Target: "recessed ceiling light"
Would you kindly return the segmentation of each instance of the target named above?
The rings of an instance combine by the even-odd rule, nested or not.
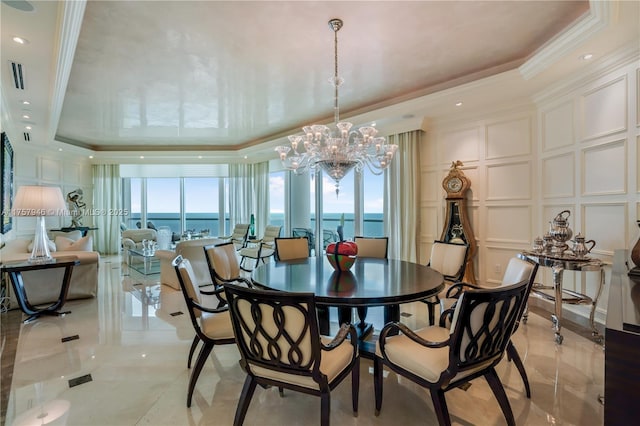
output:
[[[463,105],[463,102],[459,101],[455,103],[455,106],[459,107]]]
[[[24,45],[29,44],[29,42],[27,39],[17,36],[15,36],[11,39],[15,42],[19,44]]]
[[[94,157],[95,156],[91,155],[90,154],[89,159],[93,159]]]
[[[61,152],[64,150],[62,148],[58,148],[58,151]]]
[[[594,55],[589,53],[587,54],[583,54],[585,55],[580,56],[580,59],[584,60],[588,60],[592,59]]]
[[[25,114],[26,115],[21,116],[25,119],[30,119],[31,117],[30,116]]]
[[[33,128],[30,126],[25,126],[26,131],[27,130],[31,130]]]
[[[24,105],[30,105],[30,102],[27,100],[23,100],[22,103]]]
[[[199,154],[198,159],[202,159],[203,158],[201,154],[200,156]]]
[[[248,156],[246,155],[245,154],[244,159],[248,159]]]
[[[143,159],[144,159],[144,156],[141,156],[138,158]]]

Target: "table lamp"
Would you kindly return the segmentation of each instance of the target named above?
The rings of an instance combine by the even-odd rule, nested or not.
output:
[[[45,216],[52,216],[69,215],[60,187],[37,186],[20,186],[17,191],[11,212],[14,217],[36,217],[36,225],[32,253],[28,260],[31,263],[44,263],[51,262],[53,258],[50,253],[48,245],[48,238],[45,226]]]

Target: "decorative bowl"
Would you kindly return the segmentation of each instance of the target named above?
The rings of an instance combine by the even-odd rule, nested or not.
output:
[[[331,253],[327,253],[327,258],[333,268],[337,271],[349,271],[352,266],[357,258],[357,255],[347,255]]]

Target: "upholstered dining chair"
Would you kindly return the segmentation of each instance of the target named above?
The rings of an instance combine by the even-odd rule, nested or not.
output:
[[[462,281],[464,276],[467,258],[469,249],[469,245],[465,244],[447,243],[443,241],[434,241],[432,247],[430,259],[428,265],[443,275],[446,283],[451,284]],[[422,301],[427,304],[429,323],[435,326],[435,309],[439,304],[439,296],[437,295]]]
[[[201,371],[212,350],[215,345],[235,343],[235,339],[227,306],[223,305],[215,308],[211,308],[204,305],[201,289],[195,282],[194,273],[189,261],[177,255],[173,263],[186,304],[191,321],[196,333],[196,337],[190,350],[189,359],[189,364],[197,343],[201,340],[203,344],[199,353],[189,381],[187,399],[187,407],[191,406],[193,392]]]
[[[306,237],[281,237],[275,239],[275,256],[276,260],[288,260],[305,259],[309,257],[308,246],[308,241]]]
[[[354,239],[358,249],[358,258],[364,258],[387,259],[388,251],[388,237],[373,237],[355,236]],[[360,319],[359,327],[364,328],[368,309],[365,307],[358,307],[357,310],[359,321]],[[397,309],[398,305],[384,306],[384,312],[385,324],[391,318],[390,314],[393,309]],[[344,312],[340,315],[343,316]]]
[[[321,397],[321,425],[329,425],[330,409],[330,392],[350,373],[352,384],[352,408],[355,416],[358,410],[359,374],[358,340],[355,328],[349,324],[343,324],[334,339],[319,336],[314,293],[295,293],[250,289],[228,284],[224,286],[229,306],[233,328],[241,357],[240,365],[247,374],[235,414],[234,425],[243,425],[256,385],[277,387],[281,390],[285,388]]]
[[[241,249],[239,253],[241,257],[240,266],[244,271],[250,271],[256,267],[257,267],[260,261],[264,261],[275,254],[275,238],[279,238],[282,226],[267,225],[265,229],[263,237],[261,239],[254,241],[250,241],[247,246]],[[256,260],[252,268],[245,268],[244,263],[247,258]]]
[[[440,425],[450,425],[451,421],[445,398],[445,392],[460,386],[478,377],[485,377],[497,400],[509,425],[516,425],[511,407],[495,368],[503,356],[526,299],[528,279],[513,285],[489,289],[477,289],[465,291],[456,304],[451,329],[432,325],[414,332],[400,322],[388,323],[381,331],[374,361],[375,415],[380,414],[383,392],[383,366],[385,365],[398,374],[430,390],[436,416]]]
[[[524,280],[528,281],[525,301],[522,305],[521,311],[517,318],[514,333],[518,327],[527,305],[526,301],[534,284],[535,278],[539,265],[531,261],[516,257],[512,257],[509,261],[500,286],[506,286],[514,284]],[[458,300],[463,291],[470,289],[478,289],[483,287],[467,283],[461,282],[453,285],[447,290],[446,297],[441,298],[441,311],[440,326],[450,327],[451,317],[453,313],[452,307]],[[522,378],[525,388],[527,398],[531,398],[531,392],[527,374],[522,361],[516,348],[511,340],[507,346],[506,351],[508,359],[512,360]]]
[[[236,224],[233,230],[231,235],[227,236],[219,237],[223,240],[227,240],[233,243],[237,251],[246,246],[250,225],[251,224]]]

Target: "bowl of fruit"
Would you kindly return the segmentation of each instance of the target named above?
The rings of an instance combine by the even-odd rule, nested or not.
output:
[[[357,246],[355,242],[347,241],[342,241],[329,244],[326,249],[326,255],[328,260],[334,269],[338,271],[349,271],[353,265],[357,257]]]

